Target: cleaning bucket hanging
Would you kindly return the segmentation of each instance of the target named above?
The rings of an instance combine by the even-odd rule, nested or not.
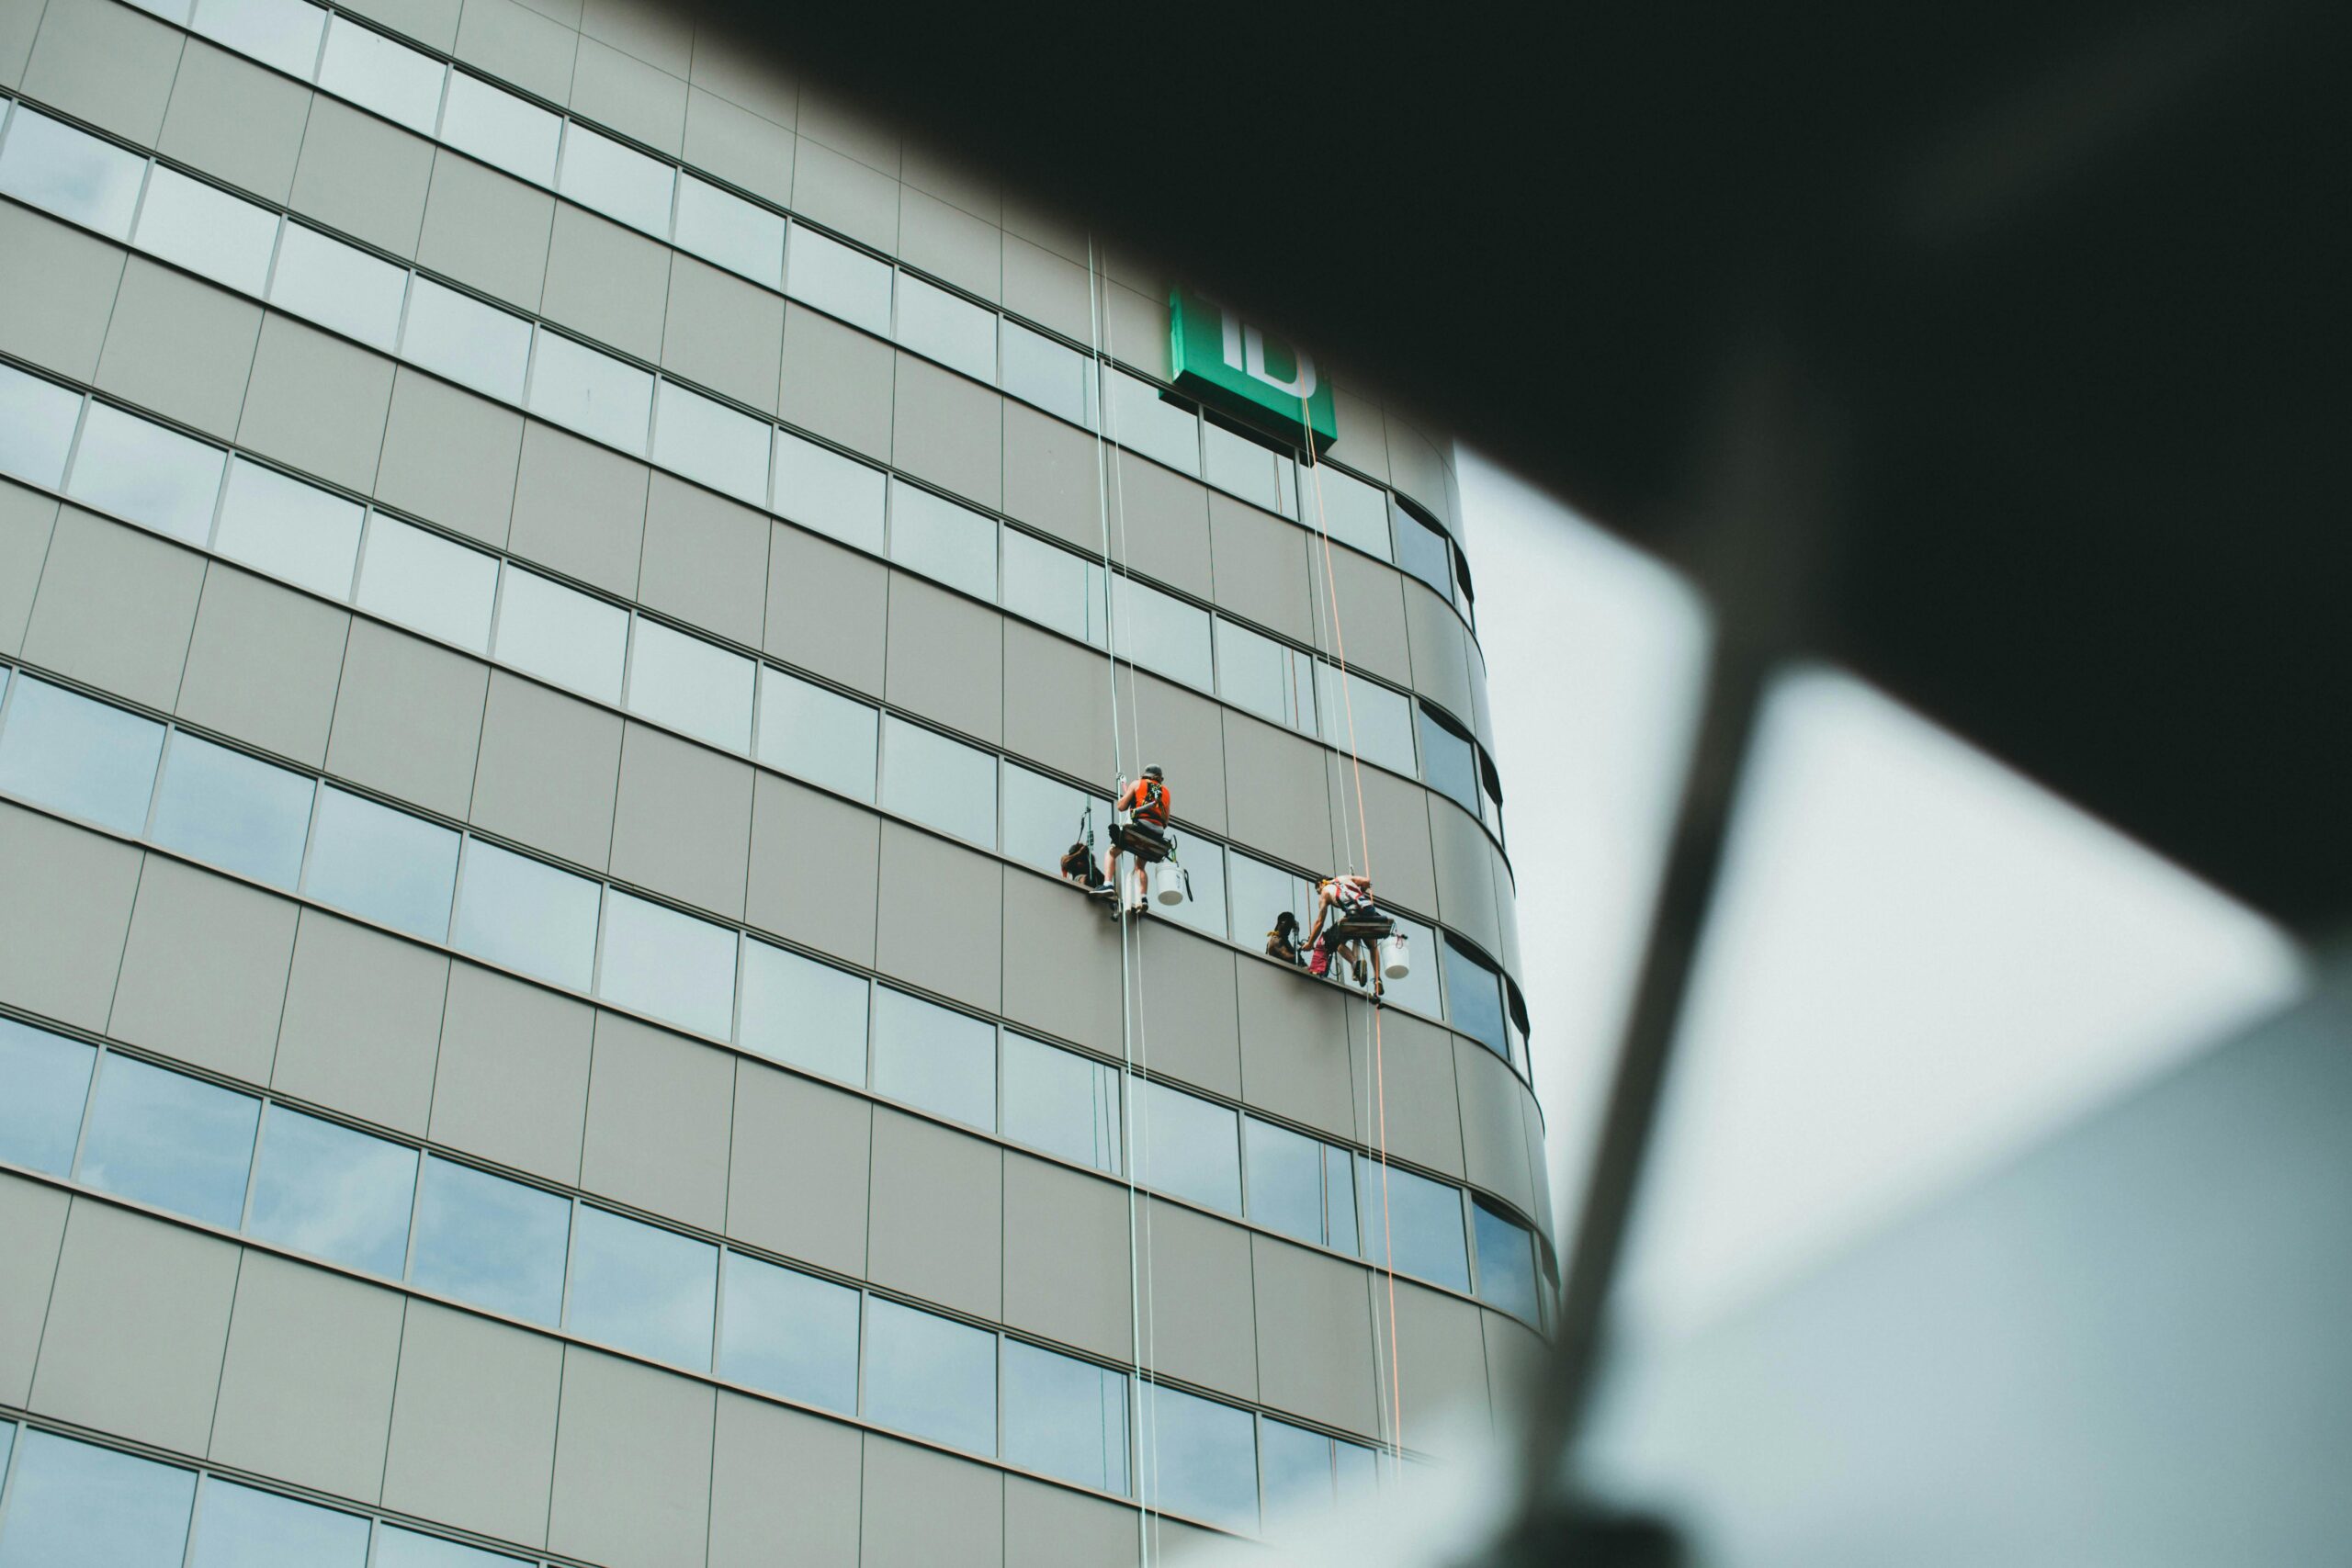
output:
[[[1402,980],[1409,976],[1411,969],[1408,938],[1404,932],[1395,932],[1379,940],[1376,950],[1380,973],[1387,980]]]
[[[1164,906],[1174,906],[1182,903],[1185,897],[1183,873],[1172,860],[1164,859],[1151,863],[1148,868],[1147,882],[1148,896],[1152,901]]]

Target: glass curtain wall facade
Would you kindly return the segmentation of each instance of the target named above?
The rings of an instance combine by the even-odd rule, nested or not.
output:
[[[1167,280],[1004,191],[646,1],[0,0],[0,1566],[1115,1563],[1224,1533],[1260,1539],[1444,1452],[1438,1412],[1495,1409],[1541,1347],[1555,1275],[1499,787],[1447,444],[1344,388],[1322,464],[1203,413],[1169,389]],[[1192,899],[1138,924],[1132,947],[1054,868],[1144,761],[1167,768]],[[1414,954],[1383,1006],[1262,955],[1273,916],[1368,857]]]

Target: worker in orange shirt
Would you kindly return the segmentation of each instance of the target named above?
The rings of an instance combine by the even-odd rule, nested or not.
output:
[[[1170,852],[1167,833],[1172,801],[1160,766],[1146,766],[1141,776],[1121,795],[1115,805],[1116,817],[1106,852],[1106,877],[1113,888],[1119,886],[1119,859],[1123,847],[1135,853],[1136,886],[1127,912],[1141,912],[1147,906],[1147,864],[1164,858]]]

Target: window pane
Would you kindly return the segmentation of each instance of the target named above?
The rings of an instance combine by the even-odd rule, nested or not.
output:
[[[1002,1342],[1004,1460],[1043,1473],[1116,1494],[1127,1491],[1127,1374],[1008,1338]]]
[[[530,378],[528,408],[546,418],[637,456],[645,454],[654,378],[649,373],[544,328],[538,333]]]
[[[1249,1177],[1248,1198],[1250,1219],[1299,1240],[1318,1244],[1326,1242],[1322,1198],[1323,1148],[1320,1141],[1254,1118],[1244,1118],[1244,1129]]]
[[[860,1086],[865,1082],[869,983],[865,978],[753,940],[745,945],[738,1043],[766,1057]]]
[[[379,1529],[370,1568],[528,1568],[519,1559],[387,1525]]]
[[[293,222],[287,223],[282,235],[270,292],[271,303],[390,353],[397,342],[409,274],[394,265]]]
[[[1010,528],[1002,530],[1003,580],[1001,603],[1007,610],[1097,647],[1105,647],[1107,638],[1103,570],[1099,563]]]
[[[463,72],[452,72],[439,137],[447,144],[543,187],[553,184],[562,122],[560,117]]]
[[[189,1568],[364,1568],[368,1556],[371,1526],[367,1518],[233,1483],[215,1476],[206,1479],[202,1506],[187,1562]]]
[[[45,488],[60,487],[83,399],[79,393],[0,364],[0,471]]]
[[[153,171],[140,211],[134,243],[140,249],[257,299],[265,293],[278,226],[277,213],[231,196],[220,189],[159,165]]]
[[[1175,678],[1205,692],[1214,690],[1210,617],[1206,612],[1147,585],[1115,575],[1112,580],[1113,627],[1118,653],[1143,666]]]
[[[1069,422],[1091,428],[1093,400],[1087,357],[1008,319],[1001,322],[1001,384],[1008,393]]]
[[[512,405],[522,401],[532,333],[530,321],[420,276],[411,289],[400,354],[409,361]]]
[[[1324,1186],[1327,1233],[1330,1246],[1339,1250],[1357,1255],[1362,1255],[1351,1151],[1328,1144],[1323,1147]]]
[[[304,81],[310,80],[316,66],[327,13],[306,0],[197,0],[192,30],[225,43],[234,51],[263,62]]]
[[[760,709],[756,760],[865,802],[875,797],[879,716],[875,707],[767,666],[760,671]]]
[[[1353,1442],[1335,1438],[1332,1445],[1339,1500],[1344,1505],[1358,1497],[1370,1495],[1379,1486],[1381,1465],[1385,1457],[1376,1450]]]
[[[996,597],[998,526],[994,520],[894,477],[891,483],[890,558],[927,576],[992,602]]]
[[[1008,762],[1003,769],[1004,797],[1003,849],[1023,863],[1059,875],[1062,855],[1091,834],[1090,854],[1099,866],[1111,824],[1110,803],[1106,797],[1088,795],[1085,792]]]
[[[996,1032],[992,1024],[884,987],[877,988],[874,1004],[872,1089],[876,1092],[983,1129],[996,1126]]]
[[[1441,1017],[1438,940],[1434,931],[1425,923],[1390,912],[1397,934],[1406,938],[1410,974],[1406,978],[1384,980],[1384,996],[1386,1005],[1409,1008],[1433,1018]]]
[[[1007,1137],[1105,1172],[1118,1172],[1120,1135],[1116,1070],[1103,1063],[1008,1032],[1003,1040],[1003,1132]]]
[[[5,729],[0,731],[0,790],[130,835],[142,830],[165,731],[160,724],[23,675],[15,681]]]
[[[498,572],[498,559],[378,513],[368,528],[356,599],[358,606],[477,654],[487,650]]]
[[[1267,511],[1287,515],[1295,509],[1283,505],[1285,486],[1294,483],[1291,464],[1273,451],[1212,421],[1203,421],[1203,438],[1206,482]]]
[[[888,714],[883,724],[882,804],[889,809],[975,843],[992,846],[996,840],[995,757]]]
[[[559,188],[565,196],[661,239],[668,239],[674,169],[573,121],[565,130]]]
[[[1317,466],[1311,478],[1301,479],[1306,512],[1304,521],[1309,528],[1327,530],[1332,540],[1347,544],[1384,560],[1391,559],[1387,495],[1377,488],[1328,466]]]
[[[775,442],[774,510],[780,514],[856,547],[878,553],[884,548],[886,478],[883,471],[779,429]]]
[[[625,609],[518,569],[509,563],[503,574],[494,656],[502,662],[610,705],[620,701],[630,621]]]
[[[196,1484],[196,1473],[33,1429],[23,1434],[9,1483],[9,1507],[0,1533],[0,1568],[180,1568]]]
[[[1478,815],[1481,792],[1476,760],[1471,743],[1423,709],[1419,712],[1422,775],[1426,783],[1455,802],[1475,818]]]
[[[78,1176],[89,1185],[221,1226],[233,1227],[240,1222],[260,1103],[258,1100],[118,1054],[108,1054],[99,1069]]]
[[[1471,1213],[1477,1249],[1478,1295],[1532,1325],[1541,1325],[1533,1236],[1527,1228],[1474,1196]]]
[[[567,1326],[586,1337],[697,1371],[710,1367],[718,1250],[707,1242],[582,1204],[573,1231]]]
[[[458,904],[451,942],[459,949],[489,961],[582,992],[589,988],[594,963],[600,887],[597,884],[477,839],[469,840],[465,855],[463,893]]]
[[[854,1414],[857,1394],[859,1292],[731,1251],[725,1260],[725,1298],[719,1373],[727,1379],[845,1414]]]
[[[416,1150],[275,1104],[270,1110],[259,1145],[247,1231],[261,1238],[391,1279],[401,1276],[419,1162]]]
[[[885,337],[890,328],[892,270],[887,264],[799,224],[793,225],[787,246],[786,292],[835,317]]]
[[[1157,1190],[1229,1213],[1241,1213],[1240,1176],[1238,1116],[1234,1111],[1159,1083],[1136,1078],[1131,1089],[1137,1097],[1135,1117],[1137,1181]]]
[[[1121,446],[1148,457],[1195,479],[1200,473],[1198,417],[1182,405],[1162,400],[1158,387],[1114,369],[1108,372],[1109,412],[1104,432]]]
[[[1159,907],[1159,912],[1175,921],[1222,940],[1228,934],[1223,847],[1214,840],[1196,836],[1188,840],[1179,837],[1173,860],[1182,869],[1181,882],[1187,893],[1183,901],[1172,907]]]
[[[1146,1420],[1142,1475],[1146,1506],[1179,1513],[1238,1530],[1254,1533],[1259,1522],[1258,1483],[1253,1419],[1249,1412],[1154,1383],[1142,1384]]]
[[[539,1324],[556,1325],[561,1305],[565,1252],[571,1206],[564,1198],[435,1156],[426,1156],[420,1183],[411,1281],[421,1288]]]
[[[1357,1156],[1359,1209],[1363,1217],[1364,1254],[1376,1268],[1384,1265],[1388,1243],[1393,1241],[1396,1270],[1460,1291],[1469,1291],[1468,1261],[1460,1190],[1394,1166],[1384,1168],[1376,1159]],[[1387,1198],[1386,1220],[1383,1218],[1383,1190]]]
[[[92,1045],[0,1017],[0,1160],[62,1177],[70,1168],[96,1053]]]
[[[430,138],[435,130],[445,68],[438,62],[338,16],[329,26],[324,51],[320,60],[316,81],[321,87]]]
[[[1317,663],[1324,739],[1344,751],[1351,747],[1361,760],[1380,765],[1409,777],[1417,776],[1414,741],[1415,710],[1413,704],[1399,693],[1366,678],[1351,667],[1343,688],[1340,671],[1334,663]]]
[[[18,105],[9,123],[5,149],[0,147],[0,191],[119,240],[129,238],[146,163],[138,155]]]
[[[997,315],[917,277],[901,273],[897,284],[897,326],[899,342],[917,353],[990,385],[995,384],[997,362]]]
[[[682,175],[678,191],[675,232],[675,244],[770,288],[780,288],[786,227],[784,218],[691,175]]]
[[[755,666],[751,660],[656,622],[640,618],[635,627],[627,705],[629,711],[662,723],[683,733],[737,752],[750,750]]]
[[[1457,942],[1448,939],[1443,958],[1448,1021],[1457,1032],[1469,1035],[1509,1059],[1498,974]]]
[[[865,1416],[882,1425],[972,1452],[992,1454],[996,1448],[995,1335],[880,1298],[869,1298],[867,1308]]]
[[[1451,564],[1451,548],[1444,536],[1397,506],[1393,518],[1397,551],[1397,564],[1433,589],[1440,596],[1451,603],[1453,597]]]
[[[315,785],[312,780],[183,732],[175,734],[160,781],[151,837],[161,845],[257,879],[291,889],[299,879]]]
[[[758,506],[768,494],[768,459],[772,427],[763,422],[666,380],[660,382],[653,440],[653,461],[658,465]]]
[[[341,601],[350,596],[364,512],[356,503],[239,457],[232,457],[214,545],[219,553],[297,585]]]
[[[1277,915],[1286,908],[1299,923],[1292,941],[1302,942],[1309,916],[1311,892],[1305,879],[1235,851],[1228,851],[1230,926],[1235,941],[1261,948],[1271,937]]]
[[[329,786],[321,790],[304,886],[307,892],[322,901],[392,928],[438,942],[446,938],[458,853],[458,836],[454,830]]]
[[[606,891],[600,994],[608,1001],[719,1039],[729,1038],[735,986],[736,931],[615,890]]]
[[[1310,655],[1220,617],[1215,621],[1217,690],[1226,700],[1270,720],[1309,734],[1316,731],[1315,661]]]
[[[68,491],[76,499],[200,548],[208,540],[225,462],[225,452],[96,401],[88,408]]]
[[[1280,1535],[1284,1528],[1329,1512],[1333,1505],[1332,1438],[1266,1416],[1260,1424],[1260,1454],[1263,1483],[1263,1495],[1269,1534]]]

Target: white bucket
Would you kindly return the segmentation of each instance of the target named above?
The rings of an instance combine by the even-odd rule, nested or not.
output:
[[[1148,895],[1153,901],[1164,906],[1175,906],[1184,900],[1183,881],[1181,870],[1171,860],[1161,860],[1148,866],[1147,884]]]
[[[1411,969],[1407,934],[1398,932],[1381,939],[1377,944],[1377,957],[1380,973],[1388,980],[1402,980],[1409,976]]]

